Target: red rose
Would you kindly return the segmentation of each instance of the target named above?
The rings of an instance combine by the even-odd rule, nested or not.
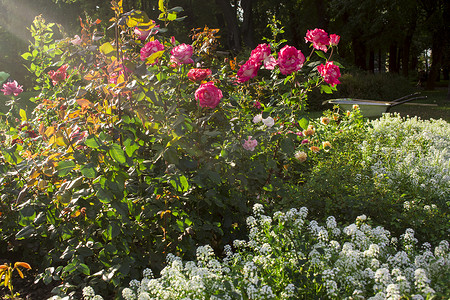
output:
[[[190,69],[187,75],[190,80],[195,82],[199,82],[202,81],[212,74],[211,70],[209,69],[204,69],[192,68],[194,69]]]
[[[67,72],[68,65],[64,65],[55,71],[49,71],[48,73],[50,77],[52,80],[53,85],[55,85],[62,81],[64,81],[67,77]]]

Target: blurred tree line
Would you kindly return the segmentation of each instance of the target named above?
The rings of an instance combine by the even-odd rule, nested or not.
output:
[[[340,34],[339,59],[349,66],[368,72],[388,72],[401,74],[409,78],[424,81],[428,89],[434,88],[434,84],[441,74],[448,80],[450,63],[450,1],[446,0],[282,0],[278,1],[266,0],[165,0],[169,7],[180,6],[184,8],[183,15],[187,16],[183,21],[170,27],[170,32],[183,42],[190,42],[191,29],[207,27],[220,29],[222,50],[230,51],[234,55],[250,50],[271,34],[267,26],[275,17],[285,28],[284,38],[291,44],[309,54],[304,38],[307,29],[321,28],[330,33]],[[78,16],[83,16],[87,12],[91,17],[103,20],[102,25],[107,27],[112,14],[109,0],[0,0],[0,70],[9,72],[18,77],[24,76],[20,54],[27,48],[29,35],[26,29],[36,15],[42,14],[48,21],[62,24],[67,34],[72,36],[79,31]],[[147,12],[150,18],[157,20],[159,13],[157,0],[123,0],[124,10],[138,9]]]

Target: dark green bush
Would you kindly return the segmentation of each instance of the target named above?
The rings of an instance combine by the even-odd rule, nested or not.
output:
[[[399,75],[387,73],[370,74],[364,73],[349,73],[347,74],[343,74],[340,78],[341,84],[337,86],[337,91],[332,94],[321,93],[317,90],[312,91],[308,96],[310,108],[312,110],[323,110],[322,102],[329,99],[342,98],[355,98],[373,100],[377,100],[390,101],[415,92],[415,88],[410,84],[407,78]]]

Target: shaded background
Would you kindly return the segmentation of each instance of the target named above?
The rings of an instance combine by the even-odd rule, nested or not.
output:
[[[346,66],[346,72],[359,70],[371,73],[380,73],[387,72],[401,75],[411,81],[416,81],[429,89],[433,89],[436,81],[442,78],[448,81],[450,54],[449,38],[450,24],[450,1],[440,0],[283,0],[275,2],[271,0],[168,0],[168,7],[181,6],[185,11],[181,14],[188,16],[183,22],[171,25],[170,29],[182,42],[189,42],[191,29],[204,27],[219,28],[221,35],[221,50],[228,50],[234,55],[245,54],[262,41],[262,37],[271,35],[267,25],[274,17],[281,21],[285,31],[283,37],[292,45],[309,54],[304,38],[307,29],[322,28],[328,32],[339,34],[341,38],[337,59]],[[91,17],[101,19],[103,26],[107,27],[112,13],[109,0],[0,0],[0,71],[8,72],[28,88],[32,84],[26,79],[27,74],[21,54],[27,50],[30,35],[27,29],[36,15],[42,14],[47,21],[61,24],[68,35],[73,36],[80,31],[78,18],[87,12]],[[157,20],[158,13],[158,0],[123,0],[124,10],[138,9],[146,11],[150,18]]]

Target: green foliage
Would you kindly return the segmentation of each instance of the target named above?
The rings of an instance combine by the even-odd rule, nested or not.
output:
[[[318,160],[314,163],[304,185],[293,190],[298,200],[294,202],[282,202],[281,207],[291,206],[298,202],[310,208],[311,215],[324,217],[332,215],[342,222],[349,222],[357,216],[363,214],[370,216],[373,221],[389,229],[394,234],[399,235],[406,228],[413,228],[418,234],[418,240],[436,243],[445,238],[447,234],[445,228],[449,222],[448,207],[448,185],[445,179],[441,182],[439,178],[448,176],[448,159],[443,158],[447,150],[446,133],[448,123],[433,121],[418,121],[414,119],[401,120],[398,116],[394,118],[386,116],[379,121],[375,120],[369,123],[362,119],[357,111],[352,111],[348,119],[344,117],[339,123],[332,123],[316,128],[331,141],[332,146],[326,158]],[[425,179],[420,179],[422,172],[426,172]],[[428,186],[433,183],[434,189],[433,193]],[[425,126],[428,132],[422,131]],[[330,120],[334,113],[330,113]]]

